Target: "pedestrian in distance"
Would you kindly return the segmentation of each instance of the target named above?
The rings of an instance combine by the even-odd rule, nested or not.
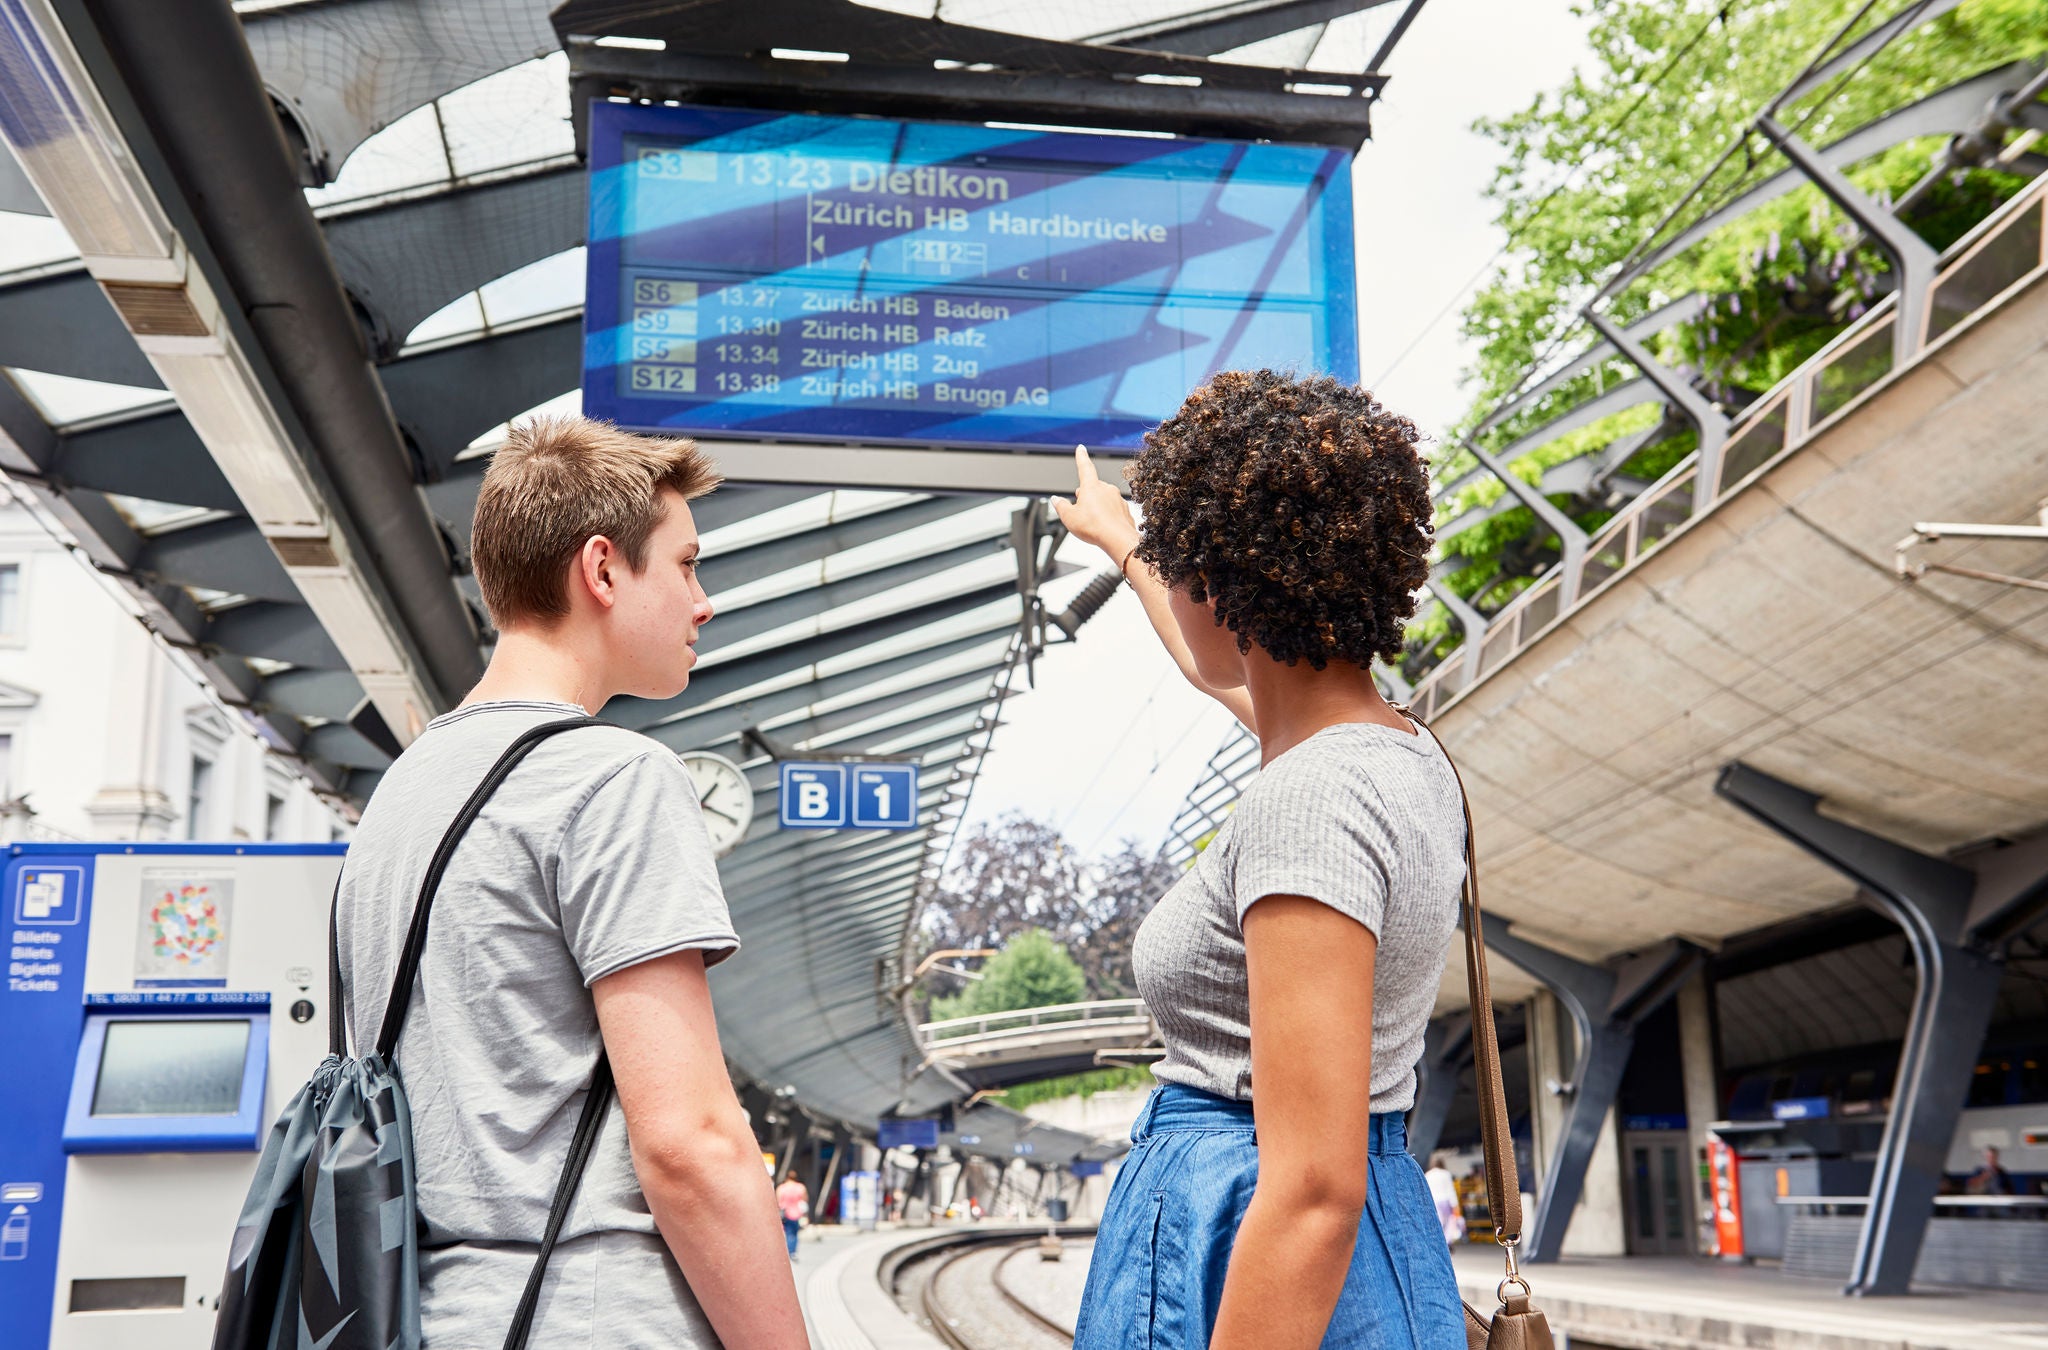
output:
[[[2011,1175],[2002,1165],[1999,1150],[1995,1147],[1985,1147],[1981,1153],[1981,1166],[1965,1180],[1964,1191],[1970,1195],[2005,1196],[2018,1194]]]
[[[1433,1155],[1425,1176],[1446,1243],[1455,1244],[1466,1236],[1466,1225],[1461,1210],[1455,1181],[1448,1168],[1446,1155],[1440,1152]]]
[[[693,783],[672,749],[620,726],[578,724],[541,742],[504,777],[449,855],[394,1059],[411,1104],[417,1183],[422,1334],[433,1350],[500,1350],[531,1270],[582,1106],[606,1055],[615,1089],[539,1292],[531,1350],[674,1350],[678,1347],[801,1347],[808,1344],[788,1259],[779,1260],[775,1190],[724,1066],[706,970],[739,950]],[[338,899],[338,948],[349,1024],[358,1045],[376,1037],[414,900],[443,832],[507,747],[538,727],[594,714],[616,695],[668,701],[684,692],[713,606],[697,577],[701,548],[689,503],[718,485],[715,469],[690,441],[640,438],[580,417],[542,417],[514,426],[483,477],[473,523],[472,567],[499,636],[482,679],[456,709],[431,721],[389,769],[367,805],[350,850]]]
[[[1064,525],[1123,571],[1180,671],[1259,737],[1263,768],[1212,841],[1143,922],[1132,951],[1137,985],[1159,1025],[1165,1053],[1103,1214],[1076,1332],[1075,1350],[1311,1350],[1465,1350],[1466,1338],[1456,1279],[1422,1168],[1406,1151],[1403,1113],[1414,1103],[1416,1067],[1461,901],[1466,830],[1456,774],[1435,739],[1383,699],[1368,670],[1373,659],[1394,657],[1428,569],[1433,511],[1415,427],[1354,386],[1263,371],[1217,374],[1148,436],[1125,475],[1144,512],[1143,529],[1079,447],[1076,496],[1053,503]]]
[[[793,1175],[777,1186],[775,1194],[782,1221],[789,1256],[792,1261],[797,1260],[799,1232],[810,1216],[808,1191],[804,1184]]]

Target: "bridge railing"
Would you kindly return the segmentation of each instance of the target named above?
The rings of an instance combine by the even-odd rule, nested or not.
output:
[[[1896,297],[1888,296],[1731,422],[1714,483],[1700,485],[1697,453],[1682,461],[1594,533],[1581,553],[1552,566],[1487,623],[1476,666],[1456,653],[1416,683],[1410,704],[1425,719],[1438,715],[1478,680],[1490,674],[1699,516],[1694,494],[1705,491],[1710,505],[1728,496],[1783,453],[1805,443],[1840,419],[1894,370]],[[1920,331],[1911,344],[1915,362],[1965,322],[2048,271],[2048,175],[2043,176],[1988,217],[1942,256]]]
[[[1150,1012],[1142,999],[1114,999],[1051,1006],[931,1022],[919,1025],[918,1032],[927,1045],[943,1041],[961,1041],[1007,1033],[1012,1034],[1054,1027],[1068,1027],[1085,1024],[1150,1024]]]

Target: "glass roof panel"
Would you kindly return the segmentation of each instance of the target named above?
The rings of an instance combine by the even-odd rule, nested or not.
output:
[[[955,594],[1015,577],[1017,566],[1010,556],[993,553],[987,557],[929,575],[866,598],[833,608],[815,617],[783,626],[730,645],[721,645],[703,661],[703,669],[761,651],[886,617]]]
[[[729,645],[722,645],[706,656],[699,669],[708,670],[755,653],[886,618],[918,606],[1014,577],[1014,562],[1001,554],[988,559],[953,568],[856,602],[836,607],[815,617],[787,625]],[[914,645],[924,646],[947,639],[929,638]]]
[[[574,153],[566,53],[561,52],[518,65],[450,93],[439,101],[454,175],[465,177]]]
[[[920,499],[917,494],[864,490],[836,490],[816,495],[703,534],[700,541],[706,558],[830,523],[860,518],[884,509]]]
[[[551,314],[565,313],[581,307],[585,286],[586,250],[579,246],[528,265],[485,284],[480,290],[463,294],[423,320],[407,336],[401,349],[455,337],[486,333],[496,328]]]
[[[479,291],[469,291],[421,321],[405,338],[402,349],[419,344],[481,331],[486,325]]]
[[[167,403],[171,400],[164,390],[135,387],[7,367],[5,373],[53,427],[62,428],[74,423]]]
[[[106,498],[138,533],[146,535],[172,530],[226,514],[192,506],[160,502],[121,494],[108,493]]]
[[[866,665],[930,648],[964,636],[999,619],[1013,619],[1020,613],[1020,600],[1013,596],[1006,596],[911,632],[870,644],[864,648],[818,663],[815,668],[818,675],[829,676]]]
[[[570,125],[566,54],[559,52],[506,69],[455,91],[400,118],[366,140],[349,155],[333,184],[306,190],[307,199],[318,208],[480,176],[573,153],[573,133]]]
[[[831,699],[816,701],[797,711],[774,718],[762,724],[762,729],[771,731],[780,726],[796,723],[863,702],[967,672],[987,669],[995,660],[1008,640],[1008,635],[999,635],[968,651],[888,679],[875,681],[852,692]],[[952,692],[952,697],[960,697],[965,686]]]
[[[437,108],[431,103],[406,114],[363,142],[344,162],[335,180],[326,186],[306,189],[307,199],[316,209],[341,203],[429,185],[447,180],[451,173]]]
[[[817,584],[837,580],[928,555],[1005,530],[1016,502],[1005,498],[876,542],[836,553],[819,562],[723,590],[717,598],[723,612],[790,594]]]
[[[544,315],[581,307],[585,290],[586,250],[580,246],[529,265],[486,284],[479,292],[485,328],[501,326]]]
[[[492,453],[504,440],[512,423],[531,416],[548,413],[581,414],[581,389],[577,387],[522,412],[482,433],[457,458],[458,462]]]
[[[63,226],[52,217],[0,211],[0,274],[77,258],[77,250]],[[0,154],[8,153],[4,147],[0,147]]]

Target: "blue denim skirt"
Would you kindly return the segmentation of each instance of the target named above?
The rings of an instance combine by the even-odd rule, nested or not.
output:
[[[1216,1322],[1235,1234],[1254,1192],[1258,1162],[1252,1106],[1177,1084],[1157,1088],[1132,1129],[1133,1148],[1116,1176],[1096,1240],[1074,1342],[1075,1350],[1206,1350]],[[1406,1151],[1404,1117],[1388,1112],[1371,1116],[1367,1197],[1348,1274],[1322,1343],[1325,1350],[1467,1350],[1455,1273],[1421,1167]]]

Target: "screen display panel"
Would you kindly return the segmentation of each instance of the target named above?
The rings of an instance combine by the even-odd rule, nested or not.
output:
[[[92,1117],[234,1116],[240,1107],[251,1022],[237,1019],[158,1018],[109,1021],[92,1098]]]
[[[1264,366],[1358,378],[1349,153],[1320,147],[1049,132],[982,126],[598,103],[592,105],[590,216],[583,383],[584,411],[636,428],[766,438],[912,441],[926,444],[1129,448],[1215,370]]]

